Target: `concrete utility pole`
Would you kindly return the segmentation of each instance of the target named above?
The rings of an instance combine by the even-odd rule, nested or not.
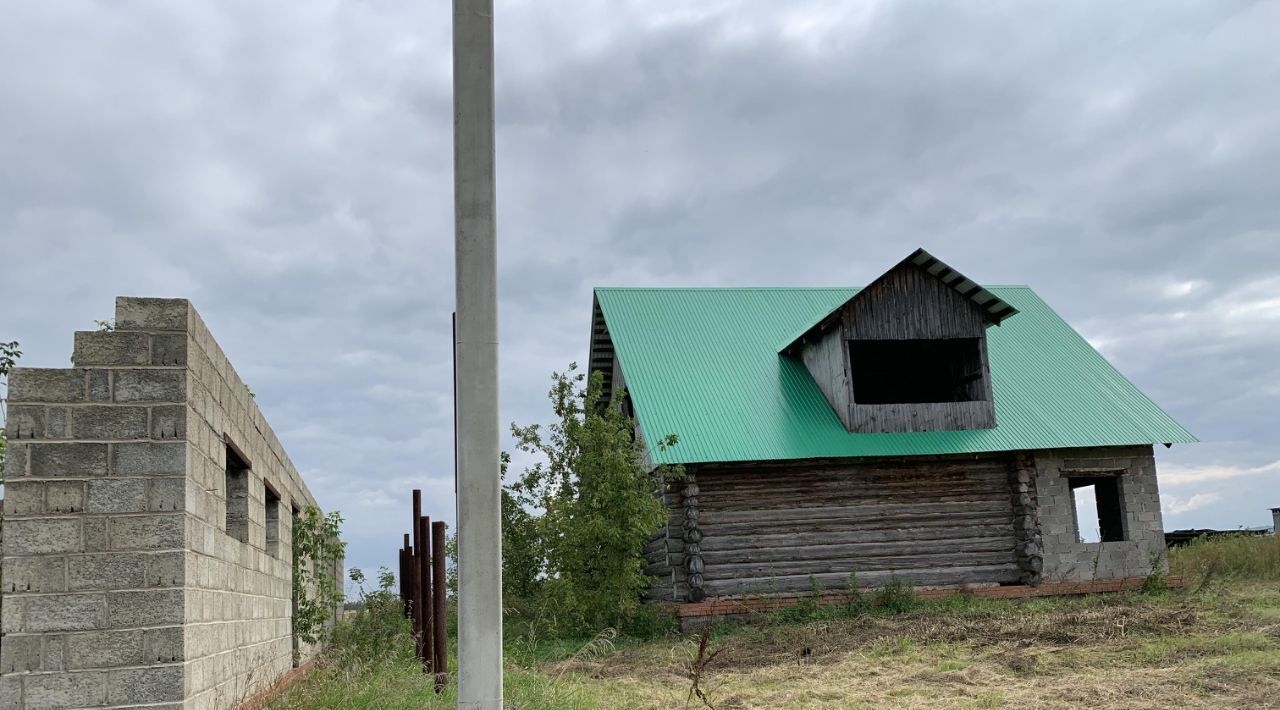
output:
[[[453,38],[456,290],[457,315],[455,341],[458,480],[458,704],[459,709],[501,710],[503,704],[500,491],[498,401],[498,336],[496,260],[496,215],[493,44],[493,0],[454,0]]]

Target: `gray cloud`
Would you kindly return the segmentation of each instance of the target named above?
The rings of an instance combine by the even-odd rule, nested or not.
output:
[[[1271,46],[1280,11],[1275,4],[1061,3],[666,3],[497,3],[503,420],[543,419],[548,372],[585,356],[592,285],[862,284],[922,244],[986,283],[1028,283],[1205,443],[1165,451],[1168,527],[1261,525],[1280,494],[1274,471],[1280,391],[1280,218],[1277,58]],[[347,513],[353,566],[391,565],[409,488],[425,487],[432,517],[452,521],[449,320],[453,294],[449,7],[334,1],[282,4],[7,3],[0,30],[0,241],[4,255],[0,339],[22,339],[30,365],[61,365],[70,353],[70,331],[107,316],[116,294],[179,295],[194,299],[323,503]]]

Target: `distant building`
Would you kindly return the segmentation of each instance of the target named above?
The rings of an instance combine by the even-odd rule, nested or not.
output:
[[[666,451],[650,450],[653,462],[685,465],[687,477],[666,487],[671,519],[646,548],[655,599],[686,601],[737,595],[783,595],[809,591],[813,580],[826,589],[843,589],[853,572],[863,586],[877,586],[895,577],[921,585],[1011,585],[1145,576],[1165,548],[1152,446],[1196,440],[1124,377],[1026,286],[983,287],[920,249],[864,288],[600,288],[595,291],[590,362],[610,390],[624,387],[641,434],[651,441],[676,433],[680,443]],[[1082,521],[1076,512],[1076,495],[1091,490],[1098,514]],[[1101,542],[1080,542],[1086,531]]]

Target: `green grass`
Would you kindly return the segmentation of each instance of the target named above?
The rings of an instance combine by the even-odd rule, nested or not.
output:
[[[1266,652],[1280,651],[1280,643],[1268,636],[1257,632],[1228,632],[1221,634],[1198,634],[1186,636],[1165,636],[1142,644],[1138,650],[1140,660],[1147,664],[1197,657],[1230,656],[1245,652],[1261,651]]]
[[[717,708],[793,707],[810,708],[912,707],[917,708],[1079,707],[1102,709],[1137,707],[1265,707],[1280,695],[1280,574],[1267,563],[1278,547],[1275,538],[1229,538],[1201,542],[1170,553],[1171,572],[1188,577],[1187,589],[1003,601],[964,595],[926,601],[903,589],[891,591],[894,604],[870,604],[877,592],[869,589],[851,604],[807,604],[755,617],[748,623],[723,623],[713,628],[709,650],[720,654],[705,668],[702,687]],[[698,638],[674,633],[646,640],[605,633],[595,639],[544,638],[516,625],[506,645],[506,698],[516,708],[685,708]],[[272,708],[452,708],[457,704],[452,685],[439,697],[415,660],[402,619],[380,624],[350,625],[318,668],[272,704]]]
[[[1218,578],[1256,580],[1280,580],[1280,535],[1260,536],[1246,534],[1199,538],[1182,547],[1172,550],[1169,555],[1170,573],[1184,577],[1187,584],[1199,587],[1206,582]]]
[[[455,708],[457,704],[456,683],[451,683],[439,696],[435,693],[432,679],[423,674],[416,660],[405,662],[384,661],[343,666],[330,662],[322,663],[300,683],[274,702],[270,707],[306,709],[315,708],[353,709],[358,708],[398,709]],[[563,708],[567,710],[606,707],[600,688],[571,683],[533,671],[508,668],[504,677],[504,689],[507,700],[515,707],[535,709]]]

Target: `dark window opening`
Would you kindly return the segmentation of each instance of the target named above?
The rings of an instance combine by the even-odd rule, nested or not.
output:
[[[264,481],[265,499],[265,515],[266,531],[265,540],[267,553],[276,557],[280,557],[280,507],[281,501],[279,495],[268,485]]]
[[[1113,476],[1069,477],[1068,482],[1073,495],[1072,503],[1074,508],[1077,536],[1081,542],[1116,542],[1125,540],[1123,510],[1118,477]]]
[[[248,542],[249,512],[248,506],[249,498],[248,483],[250,466],[229,442],[226,446],[225,485],[226,499],[225,529],[228,535],[242,542]]]
[[[980,341],[977,337],[934,340],[850,340],[850,349],[854,402],[861,404],[931,403],[979,401],[985,399]]]

